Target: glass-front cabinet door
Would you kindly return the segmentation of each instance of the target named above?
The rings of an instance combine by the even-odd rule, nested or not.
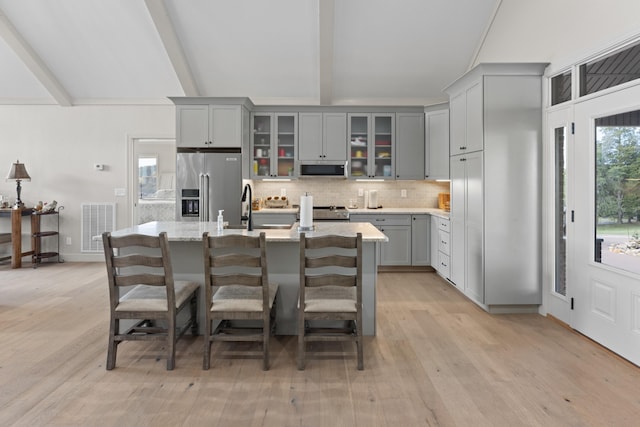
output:
[[[367,178],[371,175],[368,170],[369,132],[370,115],[366,114],[359,115],[357,114],[348,114],[349,140],[349,152],[350,165],[349,176],[355,178]]]
[[[376,178],[381,177],[385,179],[393,179],[394,175],[394,165],[393,152],[395,129],[395,115],[391,114],[373,115],[374,140],[373,153],[374,169],[373,174]]]
[[[395,131],[395,115],[392,113],[386,114],[348,114],[350,177],[357,178],[382,178],[393,179],[394,174],[393,165],[393,151]]]
[[[279,177],[290,177],[294,175],[295,168],[297,133],[297,114],[276,114],[277,126],[277,141],[276,150],[274,150],[274,155],[277,159],[277,167],[274,173]]]
[[[252,117],[253,140],[252,138],[252,177],[257,178],[264,177],[271,177],[271,159],[270,154],[272,138],[272,124],[273,114],[254,114]]]
[[[258,179],[265,178],[292,177],[296,169],[297,133],[297,113],[253,113],[252,118],[252,166],[251,177]]]

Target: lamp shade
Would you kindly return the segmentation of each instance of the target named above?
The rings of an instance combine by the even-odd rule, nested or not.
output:
[[[25,165],[18,160],[12,164],[11,168],[7,176],[6,180],[21,180],[30,181],[30,176],[26,170]]]

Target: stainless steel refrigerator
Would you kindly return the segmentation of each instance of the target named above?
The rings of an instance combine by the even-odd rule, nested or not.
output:
[[[176,210],[176,221],[215,221],[219,210],[223,209],[225,221],[238,225],[241,221],[242,171],[242,157],[239,149],[233,149],[221,150],[178,148],[177,153],[176,176],[177,197]]]

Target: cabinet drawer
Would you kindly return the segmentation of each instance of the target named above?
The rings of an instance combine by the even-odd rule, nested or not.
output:
[[[411,215],[405,215],[403,214],[399,215],[365,214],[358,214],[356,215],[351,215],[351,222],[369,222],[375,226],[379,227],[387,225],[392,226],[390,225],[397,226],[395,225],[404,226],[411,226]]]
[[[446,278],[449,278],[450,274],[450,260],[449,255],[439,252],[438,255],[438,263],[437,270],[440,274]]]
[[[439,229],[438,234],[438,239],[439,237],[438,246],[438,250],[443,253],[447,255],[451,254],[450,253],[450,234]]]
[[[443,231],[448,232],[450,231],[450,222],[448,219],[440,218],[438,216],[437,220],[438,224],[438,229]]]

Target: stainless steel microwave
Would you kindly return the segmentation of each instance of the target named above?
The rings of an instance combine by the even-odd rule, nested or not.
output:
[[[343,162],[337,163],[301,163],[299,177],[326,177],[347,178],[348,174],[347,161]]]

